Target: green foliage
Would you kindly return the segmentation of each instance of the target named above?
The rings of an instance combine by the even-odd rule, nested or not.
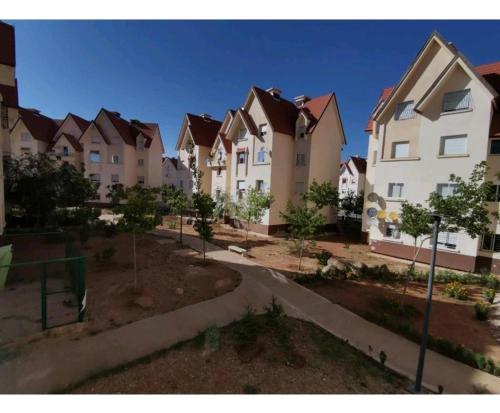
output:
[[[187,208],[189,208],[190,200],[187,196],[181,189],[177,189],[172,186],[163,185],[160,190],[161,197],[162,201],[167,207],[171,213],[176,214],[182,215]]]
[[[266,317],[270,319],[275,319],[281,317],[285,315],[282,305],[278,302],[277,298],[273,295],[271,299],[271,301],[270,305],[264,308]]]
[[[493,304],[496,294],[496,290],[494,289],[486,289],[483,294],[485,300],[491,304]]]
[[[324,250],[317,254],[316,253],[316,257],[318,261],[318,265],[321,267],[328,265],[328,260],[334,255],[328,251]]]
[[[449,296],[450,297],[461,300],[467,300],[469,293],[467,289],[461,283],[454,281],[446,285],[445,290],[445,294]]]
[[[419,315],[419,311],[413,305],[409,304],[402,304],[401,302],[385,297],[381,297],[375,300],[375,307],[379,309],[383,313],[387,313],[399,317],[411,319]]]
[[[204,240],[202,241],[210,242],[213,238],[213,231],[212,224],[205,219],[200,219],[195,221],[194,226],[195,231],[198,232],[199,236]],[[204,248],[204,254],[205,252],[205,246]]]
[[[363,213],[364,201],[364,193],[362,192],[358,194],[352,191],[348,191],[348,192],[340,201],[340,208],[344,213],[346,217],[347,217],[353,214],[360,215]]]
[[[333,186],[331,182],[325,182],[318,184],[314,179],[307,192],[303,194],[302,199],[306,201],[313,203],[317,209],[321,209],[326,206],[333,207],[338,207],[339,203],[339,197],[337,188]]]
[[[204,346],[206,350],[216,351],[220,349],[220,329],[215,325],[211,325],[205,332],[205,337]]]
[[[430,236],[432,229],[432,220],[429,210],[420,204],[412,204],[404,201],[401,206],[401,221],[400,230],[416,240],[423,236]]]
[[[36,227],[42,227],[54,221],[57,208],[76,207],[82,207],[85,201],[95,196],[98,187],[72,165],[66,163],[59,164],[50,159],[46,154],[24,156],[18,159],[14,158],[5,158],[4,165],[5,199],[8,206],[15,208],[26,216],[34,218]]]
[[[487,319],[491,307],[490,303],[489,303],[485,301],[478,301],[480,302],[476,302],[474,307],[475,311],[475,315],[477,319],[483,321]]]
[[[243,317],[235,326],[233,333],[233,338],[239,348],[247,348],[252,345],[256,343],[259,334],[261,330],[261,328],[254,310],[250,307],[247,307],[246,311]]]
[[[56,208],[54,219],[55,223],[60,226],[73,226],[90,225],[96,222],[98,218],[101,214],[101,210],[99,208],[81,207],[65,207],[63,208]]]
[[[224,216],[224,215],[228,215],[231,208],[231,202],[230,195],[227,193],[221,193],[215,196],[215,203],[213,217],[214,219],[218,220]]]
[[[498,278],[494,275],[484,275],[482,278],[482,284],[486,286],[487,288],[495,290],[498,288],[499,282]]]

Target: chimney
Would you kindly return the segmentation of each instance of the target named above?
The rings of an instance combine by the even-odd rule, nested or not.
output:
[[[272,96],[277,99],[279,99],[282,92],[281,90],[275,87],[271,87],[271,88],[266,89],[266,93],[267,92]]]
[[[207,121],[211,120],[212,116],[211,115],[206,113],[202,113],[201,115],[200,113],[200,117],[204,118],[203,119]]]
[[[310,100],[309,96],[301,95],[296,97],[295,96],[294,100],[297,107],[299,108],[303,107],[306,102]]]

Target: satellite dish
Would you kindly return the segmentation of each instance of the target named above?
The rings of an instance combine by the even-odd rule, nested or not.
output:
[[[379,210],[377,213],[377,218],[382,220],[386,218],[387,216],[387,214],[385,210]]]
[[[371,202],[376,202],[378,198],[378,195],[374,192],[372,192],[367,195],[367,199]]]
[[[399,213],[396,211],[391,211],[389,214],[389,218],[393,221],[397,221],[399,217]]]
[[[369,220],[369,225],[374,226],[378,224],[378,221],[376,217],[371,217]]]
[[[367,216],[371,218],[376,217],[377,213],[377,212],[376,208],[370,207],[372,208],[368,208],[366,211]]]

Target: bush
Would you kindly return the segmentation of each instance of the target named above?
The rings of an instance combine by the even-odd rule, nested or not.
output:
[[[204,337],[205,335],[204,346],[206,350],[209,350],[214,351],[219,350],[220,346],[220,329],[215,325],[211,325],[205,332]]]
[[[168,228],[171,229],[176,229],[177,225],[177,222],[174,220],[170,220],[172,221],[168,221]]]
[[[485,300],[491,304],[493,304],[496,294],[496,290],[494,289],[486,289],[483,294]]]
[[[271,301],[270,305],[265,307],[264,309],[265,311],[265,315],[270,319],[275,319],[284,316],[284,311],[282,305],[278,302],[277,298],[273,295],[271,299]]]
[[[328,261],[332,256],[332,254],[328,251],[327,251],[324,250],[317,254],[316,253],[316,257],[318,261],[318,265],[322,267],[328,265]]]
[[[491,289],[496,290],[498,287],[499,281],[496,276],[492,275],[485,275],[483,278],[482,283],[489,289]]]
[[[476,318],[479,320],[483,321],[487,319],[490,308],[490,304],[489,303],[484,301],[481,301],[476,303],[474,307],[475,311]]]
[[[445,290],[446,295],[453,298],[461,300],[465,300],[468,298],[469,294],[468,290],[459,282],[457,280],[446,285]]]
[[[236,328],[234,330],[233,337],[239,347],[247,347],[252,345],[256,343],[258,336],[260,332],[260,325],[257,319],[255,312],[251,307],[247,307],[246,311],[242,319],[236,324]]]

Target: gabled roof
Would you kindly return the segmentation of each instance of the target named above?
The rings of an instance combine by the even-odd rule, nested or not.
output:
[[[164,158],[163,156],[163,162],[164,164],[167,160],[168,161],[173,165],[176,170],[177,168],[177,158],[173,158],[165,156]]]
[[[266,115],[273,131],[282,133],[287,135],[294,136],[295,134],[295,124],[298,114],[298,110],[295,104],[281,97],[277,98],[274,97],[269,93],[264,90],[257,87],[252,87],[252,88]]]
[[[340,169],[345,168],[350,175],[353,175],[353,173],[351,169],[348,164],[348,161],[343,161],[345,162],[341,162],[340,167]]]
[[[246,128],[252,135],[257,136],[258,132],[257,126],[256,126],[254,121],[247,111],[244,109],[240,108],[237,112],[241,117],[242,120],[245,125]]]
[[[90,121],[83,118],[72,113],[68,113],[68,117],[71,117],[75,122],[82,133],[87,129],[90,123]]]
[[[18,92],[17,83],[16,81],[16,86],[12,86],[4,85],[0,84],[0,95],[2,95],[3,102],[2,102],[5,106],[10,107],[16,108],[19,106],[18,103]]]
[[[83,136],[90,127],[92,126],[96,128],[100,135],[106,143],[107,144],[109,145],[111,142],[107,136],[105,135],[103,131],[97,123],[93,120],[92,122],[91,120],[86,130],[80,135],[79,140],[81,140]]]
[[[62,136],[64,136],[77,152],[83,152],[83,148],[80,143],[73,135],[66,133],[62,133],[62,134],[52,141],[47,148],[48,151],[52,150],[53,148]]]
[[[31,109],[19,108],[19,117],[16,123],[13,128],[16,126],[19,121],[22,121],[33,137],[37,140],[49,143],[54,136],[58,128],[58,124],[55,120],[41,114]]]
[[[312,99],[306,102],[301,109],[303,111],[307,114],[311,122],[308,128],[308,133],[312,133],[314,130],[319,120],[323,114],[332,98],[334,95],[333,93],[329,93],[329,94]]]
[[[195,144],[201,146],[212,147],[213,144],[217,136],[217,134],[222,124],[222,122],[213,119],[200,116],[189,113],[187,113],[185,119],[188,123],[187,122],[187,126],[193,139]]]
[[[364,174],[366,173],[366,169],[367,163],[365,158],[358,157],[354,156],[351,156],[350,160],[352,161],[357,170],[359,174]]]
[[[366,132],[371,132],[373,129],[373,115],[375,111],[380,105],[384,103],[392,92],[394,88],[394,86],[390,86],[392,87],[387,87],[383,89],[379,96],[377,103],[370,117],[364,130]]]
[[[2,64],[15,67],[16,63],[15,52],[15,32],[14,27],[4,22],[0,21],[0,64]]]
[[[136,147],[137,141],[137,137],[142,134],[145,139],[145,146],[146,148],[150,147],[153,139],[154,128],[158,125],[157,124],[149,123],[127,121],[116,113],[103,108],[101,111],[106,115],[126,144]]]

